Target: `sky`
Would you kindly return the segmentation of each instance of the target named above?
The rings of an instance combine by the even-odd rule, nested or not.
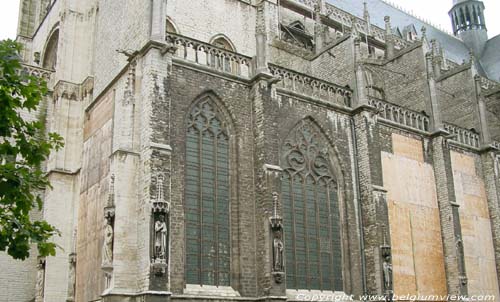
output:
[[[399,7],[412,12],[412,14],[427,20],[451,32],[451,23],[447,13],[452,5],[452,0],[388,0],[392,3]],[[0,0],[0,40],[8,38],[15,39],[18,20],[19,0]],[[488,34],[490,38],[500,34],[500,18],[494,14],[500,12],[500,0],[483,0],[486,7],[485,16],[488,29]],[[115,1],[123,1],[121,0],[112,0]]]

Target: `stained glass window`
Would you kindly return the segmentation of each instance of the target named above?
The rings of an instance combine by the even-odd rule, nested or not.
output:
[[[343,291],[342,260],[340,230],[340,220],[337,183],[332,172],[328,143],[324,137],[313,124],[304,120],[300,125],[295,128],[285,142],[283,150],[282,163],[284,174],[282,185],[282,196],[284,215],[284,228],[286,259],[286,280],[287,288],[292,289],[329,290]]]
[[[229,210],[229,137],[218,111],[213,102],[208,98],[195,105],[190,114],[186,143],[186,174],[185,203],[186,225],[186,279],[188,284],[193,284],[223,286],[230,286],[230,245]]]

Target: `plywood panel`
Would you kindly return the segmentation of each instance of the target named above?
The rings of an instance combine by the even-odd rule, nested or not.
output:
[[[424,162],[422,142],[415,139],[393,134],[393,154],[382,152],[382,161],[384,186],[388,191],[388,203],[391,238],[393,255],[394,290],[397,295],[417,294],[422,295],[446,295],[447,291],[439,214],[435,184],[435,180],[432,166]]]
[[[496,271],[493,242],[486,195],[484,183],[480,176],[478,175],[474,156],[463,154],[456,152],[452,152],[451,155],[453,171],[456,200],[460,207],[459,213],[461,222],[464,247],[466,270],[469,283],[468,286],[470,295],[495,295],[500,298],[498,281]]]
[[[393,133],[392,135],[393,149],[393,154],[415,160],[420,162],[424,162],[423,148],[422,141],[418,140],[405,136]]]

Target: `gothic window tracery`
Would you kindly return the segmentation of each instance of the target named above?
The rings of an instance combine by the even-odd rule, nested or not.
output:
[[[293,130],[284,144],[282,155],[282,166],[284,170],[282,185],[282,195],[284,211],[284,225],[286,260],[286,275],[287,289],[343,290],[343,281],[341,265],[342,261],[340,229],[340,219],[338,193],[338,185],[333,173],[330,161],[329,143],[310,121],[304,121]]]
[[[207,97],[196,104],[191,111],[189,117],[186,141],[186,176],[185,203],[186,225],[186,279],[188,284],[230,286],[230,261],[229,196],[230,192],[229,173],[229,136],[225,125],[219,111],[211,99]]]

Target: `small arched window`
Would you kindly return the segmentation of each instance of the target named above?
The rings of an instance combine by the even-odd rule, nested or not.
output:
[[[232,45],[232,43],[225,38],[223,37],[218,37],[212,41],[212,45],[216,46],[220,48],[234,52],[236,51]]]
[[[173,23],[170,19],[167,19],[166,22],[166,29],[167,33],[172,33],[176,34],[178,33],[176,28]]]
[[[313,122],[305,119],[290,133],[283,146],[281,165],[284,170],[282,186],[282,196],[284,211],[284,231],[286,258],[286,283],[288,289],[298,289],[339,291],[343,290],[342,258],[340,228],[339,194],[337,181],[332,170],[329,143]]]
[[[56,29],[51,35],[46,45],[43,57],[43,60],[42,67],[48,69],[55,70],[57,63],[58,41],[59,43],[59,29]]]
[[[210,65],[214,68],[230,73],[237,74],[239,65],[235,61],[230,59],[230,55],[216,51],[211,51],[211,60]],[[236,51],[233,45],[229,40],[224,37],[218,37],[212,40],[211,44],[219,48],[229,51],[234,52]]]
[[[230,188],[229,173],[230,157],[229,136],[224,121],[216,105],[209,96],[196,103],[189,115],[186,142],[185,206],[186,224],[186,280],[188,284],[220,286],[230,286]]]

